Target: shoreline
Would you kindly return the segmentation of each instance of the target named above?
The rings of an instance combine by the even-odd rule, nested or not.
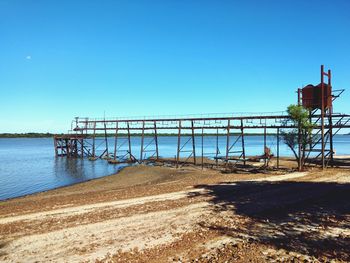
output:
[[[125,169],[129,167],[140,166],[137,164],[130,164],[120,168],[117,172],[111,174],[105,175],[99,177],[93,178],[83,181],[55,187],[50,189],[35,192],[8,198],[0,200],[0,203],[15,199],[26,198],[26,197],[44,193],[51,191],[54,191],[60,189],[66,188],[72,186],[86,183],[92,181],[98,180],[103,178],[112,176],[116,176],[120,173]],[[294,161],[296,165],[296,162],[292,156],[280,156],[280,161],[285,162],[289,162],[294,163]],[[334,159],[350,159],[350,154],[348,155],[344,155],[334,156]],[[151,167],[154,165],[146,165],[142,164],[141,166],[147,166]],[[276,158],[274,158],[270,161],[275,162]],[[107,165],[116,165],[114,164],[109,164],[106,162]],[[209,159],[209,161],[214,161],[211,159]],[[257,164],[258,164],[262,162],[257,162]],[[200,169],[200,166],[196,167]],[[282,169],[281,172],[283,172]]]
[[[89,182],[112,176],[116,176],[125,169],[129,167],[140,166],[144,166],[153,167],[153,165],[149,165],[141,164],[143,165],[136,164],[132,163],[134,164],[129,164],[123,167],[122,167],[115,173],[94,178],[83,181],[55,187],[50,189],[35,192],[21,195],[0,200],[0,203],[15,199],[26,198],[26,197],[35,195],[48,192],[66,188],[72,186],[82,184]],[[293,158],[291,158],[291,156],[282,156],[281,155],[280,160],[285,161],[289,161],[294,162]],[[115,164],[109,164],[106,160],[106,165],[117,165]],[[212,163],[213,159],[204,158],[210,161]],[[200,169],[200,165],[196,167]],[[191,166],[193,164],[189,163],[190,167]],[[257,162],[257,164],[258,164],[262,162]],[[171,168],[175,169],[177,168],[173,167]],[[191,162],[191,159],[188,161]],[[197,158],[200,159],[200,157]],[[161,166],[159,167],[164,167],[162,166]]]
[[[104,262],[161,262],[174,261],[191,262],[192,260],[202,262],[224,262],[230,259],[239,262],[247,262],[253,259],[260,262],[266,262],[283,257],[291,261],[313,262],[324,259],[350,260],[350,255],[344,252],[348,249],[346,242],[350,236],[350,230],[346,227],[350,221],[350,216],[344,211],[349,211],[350,205],[347,201],[350,197],[350,169],[315,169],[305,172],[296,172],[288,173],[273,171],[266,173],[237,173],[227,174],[212,170],[188,166],[178,169],[167,167],[139,165],[124,168],[119,173],[64,187],[23,197],[0,202],[0,262],[12,262],[19,258],[24,258],[29,262],[65,261]],[[314,243],[304,239],[304,235],[313,237]],[[329,236],[331,242],[322,242]]]
[[[59,186],[49,189],[41,191],[31,193],[13,197],[11,197],[4,199],[0,199],[0,205],[1,203],[1,202],[5,202],[10,200],[22,198],[26,198],[26,197],[35,195],[48,192],[51,191],[53,191],[65,188],[79,184],[81,184],[107,177],[111,176],[116,175],[126,168],[134,165],[128,165],[123,167],[122,167],[115,173],[110,174],[106,175],[103,175],[99,177],[89,179],[79,182],[74,182],[70,184]]]

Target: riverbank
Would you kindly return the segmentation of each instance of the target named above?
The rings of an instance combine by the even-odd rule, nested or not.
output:
[[[111,262],[160,262],[175,261],[189,262],[197,259],[201,262],[224,262],[228,260],[240,262],[268,262],[279,259],[283,261],[325,261],[333,259],[349,261],[350,219],[350,171],[343,169],[312,170],[307,172],[284,174],[277,172],[249,174],[224,174],[219,171],[194,167],[175,168],[142,166],[124,168],[120,173],[67,187],[6,201],[0,202],[0,262],[12,262],[20,259],[27,262],[45,262],[49,261],[84,262],[106,261]]]

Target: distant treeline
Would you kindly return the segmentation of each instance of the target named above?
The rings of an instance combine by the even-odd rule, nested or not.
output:
[[[174,136],[178,136],[178,133],[157,133],[158,136],[169,136],[167,137]],[[263,133],[245,133],[244,136],[259,136],[264,135]],[[216,136],[216,133],[203,133],[203,137],[204,136]],[[152,137],[155,135],[151,133],[145,133],[144,136],[147,137]],[[142,136],[142,134],[140,133],[134,133],[130,135],[132,136],[130,137],[137,136]],[[190,136],[193,134],[189,133],[181,133],[181,136]],[[128,134],[126,133],[118,133],[118,136],[128,136]],[[201,132],[195,132],[195,136],[201,136],[202,134]],[[94,136],[99,137],[103,137],[106,135],[102,134],[97,134]],[[116,135],[114,134],[107,134],[107,137],[113,137]],[[241,134],[239,133],[230,133],[232,136],[239,135]],[[219,136],[226,136],[226,133],[219,133]],[[267,135],[276,135],[276,133],[267,133]]]
[[[33,132],[29,133],[0,133],[0,138],[48,138],[53,137],[57,135],[63,135],[63,134],[41,133],[36,133]],[[179,134],[175,133],[159,133],[156,135],[161,136],[176,136]],[[245,136],[259,136],[263,135],[263,133],[246,133]],[[141,136],[143,135],[140,133],[132,133],[130,137]],[[106,135],[103,133],[99,133],[94,135],[97,137],[103,137]],[[129,134],[125,133],[118,133],[118,136],[126,137]],[[205,133],[202,135],[207,136],[216,136],[216,134],[210,133]],[[153,134],[149,133],[145,133],[144,136],[146,137],[150,137],[155,135]],[[110,133],[106,136],[109,137],[114,137],[115,135],[116,134]],[[191,136],[190,132],[187,134],[183,133],[180,135],[185,136]],[[226,134],[224,133],[220,133],[219,136],[226,136]],[[200,131],[199,133],[195,133],[196,136],[201,136],[201,135]],[[231,135],[239,135],[239,133],[231,133]],[[272,133],[271,133],[267,133],[267,135],[277,135]],[[90,137],[93,134],[89,134]]]
[[[53,137],[57,135],[61,135],[63,134],[42,133],[36,133],[33,132],[29,133],[0,133],[0,138],[48,138]],[[161,136],[177,136],[177,133],[159,133],[156,135]],[[246,133],[243,135],[248,136],[262,136],[265,134],[261,133]],[[202,135],[207,136],[216,136],[216,134],[212,133],[205,133]],[[94,135],[97,137],[103,137],[106,135],[103,133],[99,133]],[[140,136],[143,134],[140,133],[133,133],[130,137]],[[146,133],[144,135],[146,137],[154,136],[154,134]],[[118,136],[127,136],[127,133],[118,133]],[[116,135],[112,133],[109,134],[107,134],[107,137],[113,137]],[[191,136],[190,132],[185,134],[183,133],[180,135],[185,136]],[[267,133],[268,136],[276,136],[276,133]],[[239,133],[231,133],[232,136],[239,135],[241,134]],[[200,132],[196,133],[195,132],[195,136],[201,136]],[[219,136],[226,136],[226,133],[220,133]],[[342,134],[345,135],[350,135],[350,133],[348,134]]]
[[[0,138],[45,138],[52,137],[56,134],[48,133],[36,133],[33,132],[29,133],[0,133]]]

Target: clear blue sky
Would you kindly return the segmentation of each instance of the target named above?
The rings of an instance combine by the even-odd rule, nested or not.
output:
[[[336,103],[335,111],[350,113],[350,1],[201,1],[176,0],[146,1],[61,1],[0,0],[0,132],[65,132],[74,116],[102,117],[105,111],[107,116],[120,116],[225,112],[257,112],[280,111],[296,101],[295,90],[302,85],[319,82],[320,63],[333,70],[333,88],[347,88],[347,93]]]

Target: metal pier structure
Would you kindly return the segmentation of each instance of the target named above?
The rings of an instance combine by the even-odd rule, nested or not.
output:
[[[160,160],[159,143],[159,136],[170,135],[178,137],[172,160],[177,167],[190,161],[195,165],[203,165],[204,156],[212,158],[217,165],[233,165],[238,164],[245,165],[252,157],[247,156],[245,141],[247,130],[254,130],[264,136],[264,143],[262,147],[262,155],[254,158],[262,159],[266,162],[268,158],[267,147],[267,136],[274,133],[277,137],[277,168],[279,165],[280,131],[288,129],[299,129],[289,119],[287,113],[272,113],[268,114],[253,114],[247,115],[229,114],[195,115],[191,116],[169,117],[113,118],[104,119],[76,118],[72,123],[71,133],[55,137],[54,142],[56,156],[77,157],[88,157],[91,161],[99,158],[107,160],[112,163],[129,162],[141,163],[151,160],[156,161]],[[332,90],[331,83],[331,71],[325,72],[321,65],[321,83],[316,86],[309,85],[298,90],[298,103],[309,109],[309,117],[314,126],[314,143],[307,148],[307,158],[311,164],[311,160],[320,159],[319,165],[324,168],[329,165],[334,165],[333,136],[337,134],[341,129],[350,128],[350,115],[333,112],[333,102],[344,90]],[[208,135],[215,138],[213,145],[214,152],[204,153],[203,145]],[[219,148],[219,139],[225,135],[225,149],[222,153]],[[135,151],[132,146],[136,137],[139,141],[139,150]],[[324,76],[328,77],[328,83],[324,82]],[[113,137],[113,145],[108,145],[111,141],[110,137]],[[199,145],[202,149],[197,153]]]

